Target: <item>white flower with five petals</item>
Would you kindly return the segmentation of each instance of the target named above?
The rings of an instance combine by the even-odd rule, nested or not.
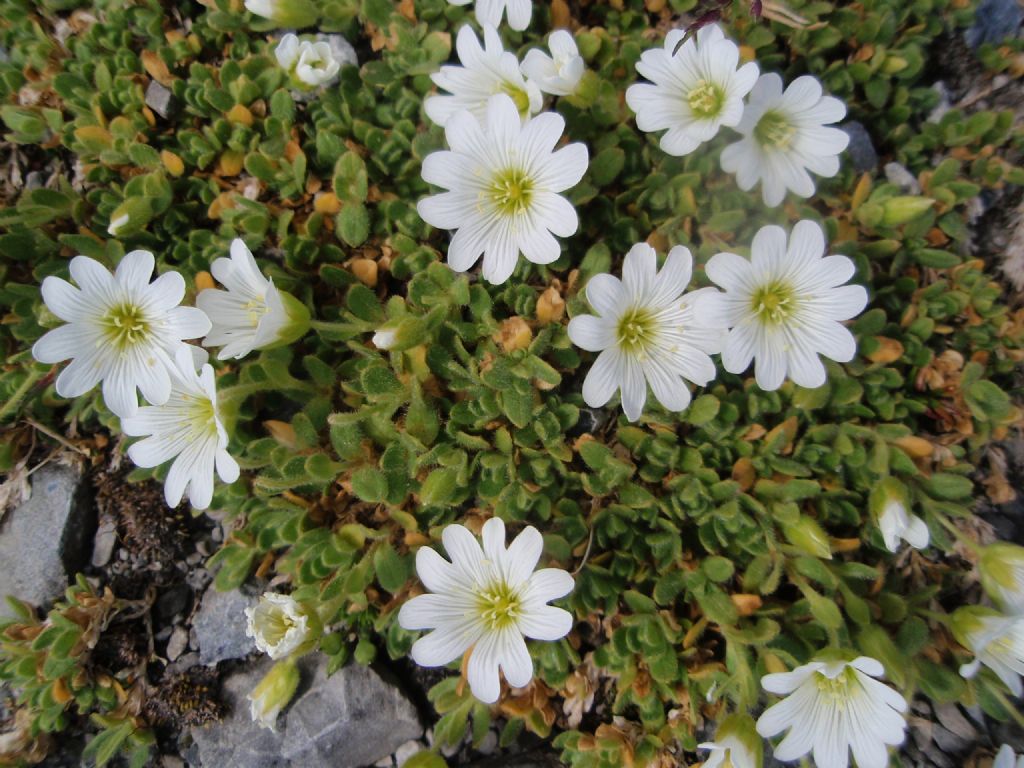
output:
[[[463,110],[470,112],[481,121],[487,120],[489,99],[500,92],[511,99],[519,116],[524,118],[541,110],[543,98],[538,86],[525,80],[516,55],[504,50],[500,37],[494,26],[483,24],[484,47],[470,26],[463,26],[458,32],[456,46],[461,66],[444,65],[432,77],[433,83],[448,93],[426,97],[424,104],[425,113],[436,125],[445,126],[452,117]]]
[[[40,290],[46,307],[67,323],[48,332],[34,344],[32,354],[39,362],[50,363],[73,360],[56,379],[56,392],[63,397],[74,398],[86,393],[102,381],[104,402],[113,413],[122,417],[133,415],[138,409],[137,388],[150,403],[163,404],[171,394],[171,377],[176,350],[187,346],[182,341],[201,336],[210,330],[210,321],[200,309],[179,306],[185,292],[185,281],[178,272],[166,272],[150,283],[155,263],[153,254],[145,251],[132,251],[124,256],[113,275],[98,262],[85,256],[77,256],[70,261],[70,275],[79,287],[53,275],[44,279]]]
[[[889,764],[887,746],[902,744],[905,736],[907,704],[903,696],[876,678],[884,676],[884,666],[875,659],[862,656],[850,661],[814,661],[787,673],[768,674],[762,678],[762,686],[766,691],[787,697],[766,710],[757,721],[757,732],[768,739],[788,729],[789,733],[774,750],[775,759],[791,762],[812,751],[815,764],[824,768],[847,768],[851,749],[858,768],[884,768]]]
[[[241,239],[235,239],[230,246],[231,258],[217,258],[211,265],[211,273],[228,290],[206,289],[198,294],[196,301],[198,307],[210,318],[213,327],[203,341],[203,346],[222,346],[217,359],[242,358],[255,349],[265,349],[289,343],[304,334],[309,328],[310,313],[305,306],[291,295],[276,288],[272,281],[263,276],[250,250]]]
[[[660,140],[660,146],[666,153],[677,156],[687,155],[715,136],[722,127],[737,126],[744,112],[743,100],[757,79],[758,66],[751,62],[738,67],[739,49],[717,25],[707,25],[684,42],[685,32],[676,28],[667,34],[663,47],[645,51],[636,65],[637,71],[652,82],[634,84],[626,90],[626,102],[636,115],[637,126],[644,132],[667,130]]]
[[[566,96],[574,93],[585,71],[585,63],[579,52],[572,34],[565,30],[556,30],[547,38],[551,56],[536,48],[528,50],[520,69],[530,82],[536,83],[542,92],[559,96]]]
[[[621,280],[609,274],[594,275],[586,285],[586,297],[598,315],[579,315],[570,321],[568,332],[573,343],[587,351],[601,352],[583,383],[583,398],[591,408],[603,406],[619,390],[623,410],[630,422],[640,418],[646,399],[648,383],[659,402],[669,411],[681,411],[689,405],[691,396],[684,379],[704,387],[717,373],[710,355],[718,352],[725,330],[723,326],[708,326],[694,309],[696,303],[710,288],[684,295],[692,274],[692,257],[687,247],[677,246],[671,250],[661,271],[657,270],[657,257],[653,248],[644,242],[633,246],[624,259]]]
[[[760,180],[764,204],[774,207],[783,202],[787,189],[802,197],[810,197],[816,189],[808,171],[823,177],[833,177],[840,169],[839,155],[849,145],[849,136],[840,129],[828,126],[845,118],[846,107],[838,98],[823,96],[820,82],[812,76],[800,76],[783,91],[782,79],[776,73],[761,75],[754,87],[742,118],[735,129],[743,135],[742,141],[726,146],[721,155],[722,170],[736,174],[739,188],[750,191]]]
[[[564,118],[554,113],[544,113],[522,125],[511,98],[498,94],[488,101],[488,117],[484,126],[470,112],[462,111],[447,122],[445,132],[451,151],[434,152],[425,158],[422,170],[423,179],[444,188],[446,192],[422,199],[417,206],[420,216],[434,227],[457,230],[448,249],[448,264],[457,272],[467,271],[483,255],[483,278],[496,285],[505,282],[515,269],[520,253],[535,264],[550,264],[559,258],[562,250],[555,236],[565,237],[574,234],[579,224],[575,208],[559,194],[578,183],[588,167],[588,152],[583,143],[573,143],[554,151],[564,129]]]
[[[566,595],[573,589],[573,577],[558,567],[534,570],[542,554],[543,540],[536,528],[526,527],[506,549],[504,522],[492,517],[482,528],[482,548],[476,537],[462,525],[448,525],[441,535],[450,563],[428,546],[418,550],[416,560],[417,575],[431,593],[414,597],[402,606],[397,621],[407,630],[433,629],[429,634],[416,641],[410,654],[415,662],[426,667],[443,666],[471,651],[466,668],[472,695],[486,703],[496,702],[500,694],[499,667],[510,687],[525,687],[533,677],[533,665],[524,638],[555,642],[572,629],[572,614],[546,603]]]
[[[706,264],[706,275],[725,292],[704,294],[699,311],[707,314],[707,322],[730,328],[722,350],[722,366],[731,373],[743,373],[754,359],[757,385],[765,390],[777,390],[787,376],[800,386],[812,388],[825,384],[827,374],[818,354],[839,362],[849,362],[856,354],[856,342],[851,332],[840,323],[862,312],[868,297],[862,285],[843,285],[854,275],[854,264],[844,255],[823,256],[825,249],[824,232],[814,221],[797,222],[787,243],[786,231],[776,225],[760,228],[753,240],[750,260],[732,253],[718,253]]]
[[[165,482],[165,500],[170,507],[177,507],[187,490],[191,505],[196,509],[206,509],[212,500],[215,472],[224,482],[231,483],[239,478],[239,465],[227,451],[228,437],[217,410],[217,396],[213,368],[207,364],[197,374],[193,355],[184,344],[175,354],[175,365],[171,372],[171,393],[163,405],[141,407],[134,416],[121,419],[121,427],[124,434],[146,438],[129,446],[128,455],[137,466],[151,468],[173,460]]]

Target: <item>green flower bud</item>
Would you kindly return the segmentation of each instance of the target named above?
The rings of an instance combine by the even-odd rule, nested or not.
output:
[[[316,5],[312,0],[245,0],[245,7],[250,13],[274,21],[279,27],[299,29],[315,25],[319,20],[320,15]]]
[[[883,213],[881,225],[888,227],[898,226],[909,222],[917,218],[931,208],[935,201],[930,198],[919,196],[895,196],[882,201]]]
[[[133,197],[124,201],[121,205],[117,207],[111,215],[107,232],[113,237],[123,237],[140,232],[147,226],[153,216],[153,210],[149,201],[143,197]]]
[[[1006,542],[997,542],[982,549],[978,565],[982,584],[989,597],[1009,613],[1024,614],[1024,547]]]
[[[373,343],[378,349],[392,351],[403,351],[423,343],[426,339],[428,324],[426,318],[411,315],[407,315],[398,319],[390,321],[381,328],[377,330],[372,339]]]
[[[250,702],[250,712],[253,721],[270,730],[276,730],[276,721],[281,711],[292,699],[300,681],[300,674],[293,657],[274,665],[270,671],[257,685],[247,697]]]
[[[806,553],[813,556],[825,559],[832,559],[831,547],[828,536],[817,521],[803,514],[798,521],[789,525],[782,525],[782,530],[789,543]]]

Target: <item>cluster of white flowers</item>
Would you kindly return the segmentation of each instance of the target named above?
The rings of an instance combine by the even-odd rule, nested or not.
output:
[[[682,30],[673,30],[666,36],[664,48],[645,51],[635,69],[651,82],[632,85],[626,92],[627,103],[636,114],[638,127],[645,132],[666,131],[659,144],[668,154],[685,156],[716,136],[722,127],[735,128],[743,139],[725,148],[720,158],[723,170],[736,174],[739,187],[748,191],[761,181],[764,204],[773,207],[783,202],[787,189],[802,197],[811,197],[815,188],[808,171],[823,177],[833,177],[840,168],[838,156],[848,145],[849,137],[839,129],[826,127],[843,119],[847,110],[841,100],[823,95],[820,83],[812,76],[798,77],[784,92],[782,80],[777,74],[758,75],[758,66],[752,62],[739,66],[739,49],[717,25],[705,26],[687,40]]]
[[[690,384],[704,387],[717,376],[714,354],[728,373],[742,374],[753,364],[756,385],[776,391],[786,379],[812,389],[827,383],[826,359],[845,364],[856,355],[856,340],[843,324],[864,310],[868,297],[848,256],[827,254],[824,230],[814,221],[798,221],[790,233],[772,224],[755,233],[748,258],[728,251],[711,257],[704,270],[713,287],[691,290],[693,254],[677,244],[660,266],[655,248],[639,242],[623,258],[621,278],[602,273],[589,278],[584,293],[594,313],[573,316],[566,332],[577,347],[598,354],[582,386],[583,400],[601,408],[618,393],[627,420],[641,419],[649,392],[668,411],[683,411],[691,402]],[[173,270],[152,281],[155,258],[145,250],[128,253],[113,272],[82,255],[70,262],[71,282],[48,276],[41,285],[45,304],[65,324],[46,333],[32,349],[44,364],[72,360],[55,381],[58,395],[77,398],[101,383],[104,400],[134,442],[127,454],[141,468],[171,463],[165,482],[166,503],[177,506],[186,493],[197,510],[212,503],[215,475],[229,484],[240,476],[218,402],[214,371],[200,345],[220,348],[218,360],[234,359],[295,340],[310,328],[309,309],[265,277],[243,240],[232,242],[229,257],[213,261],[211,273],[225,288],[200,291],[194,308],[181,306],[186,281]],[[580,223],[566,194],[587,172],[589,154],[584,143],[561,145],[566,121],[554,111],[543,112],[544,96],[572,97],[587,73],[571,32],[557,29],[548,39],[549,52],[529,49],[522,63],[504,47],[497,28],[504,15],[514,30],[526,30],[532,13],[530,0],[476,0],[484,44],[467,25],[457,33],[458,66],[442,66],[432,79],[443,93],[425,98],[424,113],[444,130],[449,149],[428,155],[422,165],[423,179],[445,190],[418,201],[419,216],[434,227],[453,230],[446,261],[460,273],[482,259],[482,277],[495,285],[508,281],[520,261],[551,265]],[[688,38],[680,29],[667,34],[663,47],[645,51],[635,67],[649,82],[632,85],[624,95],[642,131],[664,131],[659,146],[672,156],[692,153],[727,126],[743,137],[722,151],[721,164],[745,191],[760,183],[765,205],[778,206],[788,190],[804,198],[815,192],[810,175],[835,176],[847,134],[829,126],[845,117],[845,106],[809,75],[783,88],[782,78],[741,62],[739,48],[712,24]],[[500,699],[502,675],[512,689],[530,685],[534,667],[525,639],[556,642],[572,631],[574,615],[550,604],[573,591],[574,578],[562,568],[537,568],[545,548],[541,533],[527,525],[507,547],[505,524],[495,516],[480,526],[480,541],[468,527],[449,524],[440,535],[449,560],[427,545],[416,551],[417,574],[428,591],[404,602],[397,619],[405,630],[433,630],[414,643],[410,655],[421,666],[445,666],[462,657],[472,695],[489,704]],[[782,761],[811,755],[821,768],[847,768],[851,753],[859,768],[885,768],[889,747],[904,741],[906,700],[880,679],[886,672],[878,660],[831,651],[789,672],[764,675],[762,688],[784,698],[754,720],[739,713],[724,718],[713,741],[701,744],[708,768],[753,768],[763,763],[763,739],[788,731],[773,753]],[[1024,548],[998,543],[980,553],[979,569],[986,591],[1006,612],[972,605],[956,611],[950,627],[975,659],[960,669],[970,679],[985,665],[1018,697],[1024,672]],[[324,630],[316,610],[290,596],[267,592],[246,614],[248,636],[277,663],[250,695],[252,718],[271,729],[299,685],[296,659],[316,646]],[[896,553],[902,539],[918,550],[929,545],[929,530],[902,489],[886,480],[873,495],[872,507],[886,549]],[[288,33],[277,43],[275,57],[300,91],[334,82],[341,66],[328,45]],[[308,26],[318,13],[313,3],[246,0],[246,9],[283,25]],[[379,350],[397,348],[397,328],[383,327],[372,338]],[[1012,768],[1015,754],[1004,746],[996,765]],[[119,215],[109,231],[118,232],[129,219]]]
[[[309,312],[301,302],[278,290],[261,275],[250,252],[240,239],[231,245],[232,259],[217,259],[212,268],[229,291],[209,289],[200,293],[196,308],[180,306],[185,293],[185,279],[177,272],[167,272],[151,282],[156,258],[148,251],[132,251],[123,257],[113,274],[97,261],[81,255],[72,259],[68,269],[77,286],[55,276],[45,277],[41,290],[44,303],[64,324],[46,333],[32,348],[33,356],[43,364],[72,360],[56,379],[56,390],[62,397],[79,397],[101,384],[105,404],[120,420],[123,433],[146,438],[130,446],[128,456],[140,467],[154,467],[172,461],[165,483],[165,499],[170,506],[177,506],[187,491],[192,507],[203,510],[211,504],[215,471],[222,481],[232,483],[239,477],[239,466],[227,451],[228,436],[218,407],[214,373],[205,350],[185,341],[205,335],[204,346],[226,345],[220,356],[241,357],[254,349],[264,349],[293,340],[309,327]],[[150,405],[139,407],[138,392]]]

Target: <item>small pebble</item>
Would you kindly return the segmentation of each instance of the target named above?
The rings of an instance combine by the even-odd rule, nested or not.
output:
[[[175,661],[184,653],[187,648],[189,637],[188,631],[183,626],[177,626],[174,630],[167,645],[166,656],[171,661]]]
[[[419,741],[411,740],[399,746],[394,755],[395,764],[401,768],[412,756],[422,751],[424,747]]]
[[[116,532],[116,523],[112,520],[107,519],[100,523],[96,532],[91,562],[94,567],[102,567],[106,565],[110,562],[117,539]]]
[[[904,166],[895,162],[889,162],[884,167],[884,171],[888,181],[898,186],[905,194],[918,195],[921,191],[921,187],[919,182],[915,176]]]

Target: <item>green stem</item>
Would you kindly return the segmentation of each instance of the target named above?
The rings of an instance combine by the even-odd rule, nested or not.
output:
[[[365,322],[361,323],[349,322],[334,322],[315,320],[311,320],[310,327],[319,333],[328,333],[337,335],[346,334],[354,335],[375,330],[375,325]]]
[[[0,424],[4,421],[12,414],[16,411],[21,402],[36,383],[48,373],[34,366],[29,369],[28,374],[23,382],[15,391],[7,402],[0,409]]]
[[[936,612],[921,608],[923,609],[917,609],[916,613],[922,617],[942,624],[948,627],[950,622],[950,617],[948,614]]]
[[[1024,727],[1024,715],[1018,709],[1016,704],[1008,699],[1005,693],[999,690],[992,691],[997,700],[1010,714],[1019,726]]]

